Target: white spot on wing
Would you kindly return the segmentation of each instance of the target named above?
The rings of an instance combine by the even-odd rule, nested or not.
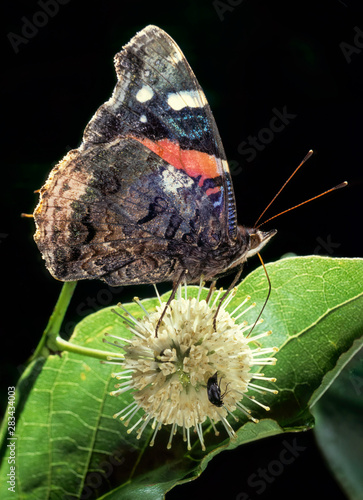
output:
[[[136,99],[140,102],[145,102],[149,100],[153,97],[154,93],[152,89],[148,86],[143,86],[137,93],[136,95]]]
[[[139,122],[145,123],[147,122],[147,118],[146,115],[141,115],[139,120],[141,121]]]
[[[227,161],[225,160],[220,160],[222,161],[222,165],[223,169],[225,172],[229,172],[229,166]]]
[[[177,93],[173,93],[169,94],[167,102],[169,106],[173,109],[177,111],[185,107],[189,107],[194,108],[202,107],[207,104],[207,102],[203,92],[194,90],[190,91],[181,91]]]
[[[161,181],[162,186],[165,191],[176,195],[178,194],[178,188],[187,188],[192,187],[193,183],[192,179],[186,176],[180,171],[171,166],[170,166],[164,170],[162,174],[163,177]]]

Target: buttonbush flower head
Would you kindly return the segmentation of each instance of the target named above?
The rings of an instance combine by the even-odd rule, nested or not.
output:
[[[109,358],[109,363],[122,364],[122,369],[112,375],[120,381],[111,394],[117,396],[131,390],[134,401],[113,416],[119,418],[129,427],[128,433],[135,431],[139,439],[149,424],[154,430],[150,445],[154,444],[156,435],[163,425],[171,425],[170,436],[167,447],[171,447],[173,437],[179,428],[189,449],[191,449],[191,430],[196,432],[203,450],[205,449],[202,425],[209,422],[218,436],[217,425],[220,421],[229,437],[236,438],[235,432],[227,419],[228,415],[237,422],[236,409],[253,421],[257,422],[244,400],[268,410],[267,406],[259,402],[252,393],[278,392],[262,386],[258,382],[272,382],[276,380],[251,371],[254,366],[275,364],[275,358],[271,357],[278,348],[261,348],[256,341],[270,334],[270,330],[250,337],[251,326],[239,319],[255,304],[248,307],[249,296],[230,313],[226,309],[235,295],[236,289],[229,293],[218,313],[215,331],[213,323],[221,292],[208,294],[207,300],[200,300],[202,289],[200,285],[197,297],[188,298],[188,288],[180,286],[159,326],[157,336],[155,330],[165,306],[158,293],[159,303],[155,312],[147,312],[138,298],[134,299],[143,310],[144,316],[142,320],[136,319],[119,303],[125,314],[121,314],[133,334],[131,339],[110,335],[114,341],[103,340],[124,350],[124,358]]]

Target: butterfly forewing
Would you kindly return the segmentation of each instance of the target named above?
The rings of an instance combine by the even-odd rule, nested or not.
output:
[[[236,227],[234,197],[226,158],[214,118],[205,96],[186,59],[180,49],[170,36],[156,26],[149,26],[134,37],[115,58],[115,65],[118,78],[118,82],[110,100],[99,109],[85,131],[84,142],[103,142],[119,135],[135,137],[175,167],[183,170],[195,179],[200,175],[199,184],[205,187],[219,211],[221,225],[231,238],[235,237]]]

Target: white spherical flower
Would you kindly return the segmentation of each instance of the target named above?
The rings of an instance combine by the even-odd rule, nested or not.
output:
[[[203,450],[205,450],[202,425],[209,420],[217,436],[216,424],[221,421],[230,438],[235,438],[235,433],[227,418],[228,414],[237,420],[233,413],[237,408],[253,421],[257,421],[251,414],[251,410],[241,402],[245,398],[269,411],[269,408],[245,393],[252,390],[262,393],[269,391],[277,394],[275,390],[255,384],[251,380],[276,381],[259,373],[250,372],[254,365],[275,364],[275,358],[269,356],[276,352],[277,348],[253,348],[257,339],[269,335],[270,331],[250,337],[244,335],[251,331],[251,326],[236,321],[253,306],[243,309],[250,298],[246,298],[231,314],[225,310],[235,294],[235,289],[230,293],[218,312],[215,330],[213,322],[221,292],[216,294],[212,303],[213,292],[205,300],[199,300],[202,289],[200,285],[198,297],[188,298],[186,288],[179,287],[176,297],[171,303],[158,328],[158,322],[165,307],[158,294],[160,304],[154,313],[148,313],[139,300],[135,299],[145,313],[143,320],[137,320],[124,309],[127,325],[134,335],[132,339],[124,339],[113,335],[115,342],[106,342],[124,349],[124,359],[118,361],[110,359],[110,363],[122,363],[122,371],[112,375],[121,381],[111,394],[116,396],[128,391],[133,391],[133,402],[113,416],[119,418],[128,426],[135,417],[135,421],[127,432],[136,430],[138,439],[150,422],[155,430],[149,445],[153,445],[157,433],[163,425],[172,425],[168,447],[169,449],[178,427],[182,428],[183,438],[191,449],[190,429],[196,431]],[[143,414],[136,420],[139,409]]]

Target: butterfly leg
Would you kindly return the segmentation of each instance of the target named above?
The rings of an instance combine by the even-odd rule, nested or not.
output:
[[[223,295],[219,302],[216,312],[213,319],[213,326],[215,332],[216,330],[216,322],[219,311],[223,302],[228,295],[240,279],[243,269],[243,265],[240,265],[236,274],[232,282],[229,286],[225,293]]]
[[[184,269],[177,280],[173,282],[173,287],[172,292],[167,302],[166,303],[161,315],[157,323],[155,330],[155,337],[158,337],[158,330],[168,308],[175,297],[177,289],[182,282],[186,275],[188,271],[187,269]]]
[[[214,280],[211,284],[209,288],[209,289],[206,299],[207,304],[215,290],[216,282],[216,280]]]

